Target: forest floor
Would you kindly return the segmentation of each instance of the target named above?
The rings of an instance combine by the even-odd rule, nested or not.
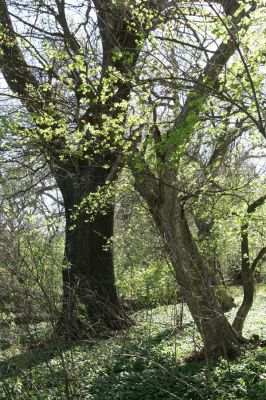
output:
[[[152,309],[139,311],[133,314],[136,324],[126,332],[118,334],[111,338],[99,341],[61,342],[40,345],[36,347],[29,346],[28,338],[16,324],[1,332],[0,341],[0,399],[15,400],[146,400],[166,399],[217,400],[227,399],[266,400],[266,347],[259,343],[250,345],[235,362],[223,360],[188,361],[190,353],[200,349],[201,341],[186,306],[182,309],[182,305],[162,306]],[[260,286],[257,290],[256,299],[246,322],[244,334],[249,338],[254,334],[259,335],[261,340],[265,345],[266,335],[266,286]],[[42,335],[45,330],[44,323],[31,326],[30,334],[35,338]],[[237,301],[241,301],[240,291],[235,289],[234,293]],[[231,319],[235,312],[233,309]]]

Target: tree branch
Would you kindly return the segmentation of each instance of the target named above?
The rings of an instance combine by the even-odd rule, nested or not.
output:
[[[30,111],[38,111],[42,105],[42,101],[39,89],[39,83],[29,67],[16,40],[16,34],[13,28],[12,22],[10,18],[5,0],[0,0],[0,23],[3,36],[0,41],[0,67],[4,77],[12,91],[18,94],[20,98],[23,98],[26,106]],[[33,97],[35,97],[35,101],[33,101]]]
[[[266,246],[262,248],[261,248],[256,257],[253,261],[250,268],[252,273],[254,273],[256,268],[258,264],[263,258],[266,254]]]
[[[256,209],[258,207],[262,205],[263,205],[266,200],[266,194],[262,196],[256,200],[251,204],[248,206],[247,211],[248,214],[253,213]]]
[[[218,84],[219,75],[228,61],[235,52],[238,46],[237,42],[235,39],[235,35],[239,29],[239,24],[243,18],[249,14],[249,12],[242,12],[234,18],[234,25],[232,29],[229,29],[229,37],[226,43],[224,42],[220,44],[214,54],[208,61],[201,75],[194,85],[192,90],[188,95],[184,105],[180,113],[176,119],[174,125],[172,132],[175,136],[177,130],[181,129],[185,136],[185,140],[187,139],[197,122],[202,108],[206,101],[207,97]],[[168,147],[167,152],[168,157],[174,150],[176,145],[173,144]],[[226,2],[226,3],[229,8],[229,2]]]

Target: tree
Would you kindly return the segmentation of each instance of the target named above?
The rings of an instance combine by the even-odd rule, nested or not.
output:
[[[185,209],[185,205],[188,199],[184,196],[182,184],[179,180],[178,171],[182,166],[180,159],[185,150],[190,151],[191,140],[201,118],[208,114],[209,100],[212,96],[227,100],[227,104],[235,106],[249,121],[253,123],[260,133],[264,134],[264,126],[261,116],[261,111],[251,75],[244,62],[238,38],[245,32],[250,23],[249,15],[254,10],[253,3],[250,8],[241,7],[227,16],[220,16],[217,10],[211,7],[221,22],[222,38],[215,51],[203,45],[207,38],[200,39],[193,29],[193,22],[191,29],[198,43],[190,43],[186,46],[205,52],[206,60],[202,69],[197,68],[185,74],[183,64],[175,70],[165,63],[167,72],[143,78],[150,106],[150,113],[145,126],[151,126],[150,134],[140,129],[140,139],[138,144],[133,143],[135,162],[132,167],[136,188],[146,201],[163,240],[170,258],[175,268],[176,278],[183,288],[184,296],[202,337],[206,351],[212,354],[216,353],[230,356],[233,352],[234,346],[245,341],[234,329],[225,317],[213,288],[209,283],[209,273],[190,230]],[[250,113],[246,104],[242,104],[240,98],[225,90],[221,73],[228,70],[228,61],[237,50],[243,63],[248,83],[248,99],[251,106]],[[166,37],[165,41],[184,44],[182,37]],[[153,47],[162,50],[165,36],[158,38],[161,42]],[[200,64],[202,60],[195,50],[194,59]],[[223,146],[230,137],[225,136],[219,146]],[[212,154],[216,162],[219,161],[219,152]],[[160,107],[166,109],[158,115],[155,110]],[[165,106],[165,100],[169,100],[172,108]],[[194,65],[191,58],[187,62],[190,67]],[[164,93],[159,87],[160,83],[164,88]],[[237,128],[239,121],[234,119]],[[207,56],[210,50],[211,57]],[[178,83],[174,85],[175,78]],[[146,162],[152,160],[153,164]],[[179,90],[180,96],[176,95]]]
[[[122,125],[125,117],[124,102],[128,100],[131,89],[130,77],[134,70],[145,35],[152,25],[151,20],[139,19],[139,6],[135,9],[128,3],[108,1],[80,2],[76,7],[81,11],[82,17],[75,27],[70,27],[68,21],[75,9],[68,8],[64,0],[60,0],[37,3],[27,2],[23,5],[23,14],[19,4],[10,2],[10,11],[5,0],[1,0],[0,5],[1,40],[0,55],[0,64],[2,73],[13,94],[20,100],[24,107],[23,113],[27,113],[27,120],[18,129],[45,158],[50,168],[63,197],[66,223],[65,256],[65,266],[63,270],[63,299],[62,316],[58,330],[66,331],[69,336],[76,336],[82,324],[78,314],[83,309],[93,328],[102,327],[114,329],[127,325],[127,320],[119,304],[114,281],[113,255],[108,241],[113,234],[113,223],[114,207],[110,203],[103,212],[88,218],[84,210],[78,213],[73,224],[72,215],[75,208],[88,194],[94,193],[115,173],[117,158],[117,139],[115,135],[116,129]],[[21,23],[23,27],[16,33],[12,19]],[[154,10],[153,19],[159,13]],[[31,39],[26,35],[31,31]],[[15,14],[11,5],[16,8]]]
[[[243,340],[231,327],[224,315],[214,290],[209,284],[209,274],[189,227],[185,210],[183,192],[177,184],[177,170],[180,154],[191,137],[211,95],[228,100],[222,88],[220,76],[232,55],[240,48],[236,37],[240,30],[245,31],[251,9],[247,10],[237,2],[208,2],[212,13],[201,7],[201,17],[221,20],[222,36],[213,50],[208,44],[214,42],[209,38],[202,40],[195,29],[193,20],[199,9],[193,2],[165,2],[162,6],[157,2],[94,1],[95,11],[91,10],[91,3],[78,5],[85,19],[70,30],[64,1],[57,1],[52,5],[43,2],[34,10],[35,20],[44,12],[47,17],[46,22],[34,23],[12,14],[35,34],[24,50],[29,46],[30,58],[22,53],[5,2],[1,0],[0,17],[6,42],[1,43],[0,61],[2,72],[10,88],[23,102],[31,117],[25,124],[24,129],[46,158],[63,196],[66,218],[66,267],[63,272],[64,294],[62,321],[71,336],[75,336],[80,323],[78,302],[82,303],[86,315],[94,325],[115,328],[122,325],[123,314],[118,303],[114,282],[112,254],[107,244],[113,229],[113,205],[109,203],[102,214],[92,217],[86,208],[78,208],[73,224],[73,211],[76,205],[98,197],[105,183],[115,178],[119,161],[133,155],[132,167],[136,181],[136,187],[145,199],[162,237],[194,319],[203,337],[208,352],[230,354],[234,344]],[[183,45],[182,28],[185,38],[192,33],[196,43],[188,44],[195,51],[189,59],[183,60],[179,65],[171,62],[175,59],[174,47],[169,46],[169,42]],[[153,37],[168,49],[167,57],[161,63],[161,56],[153,55],[154,49]],[[169,116],[165,124],[167,128],[160,130],[157,123],[157,108],[165,108]],[[143,104],[145,117],[138,118],[130,113],[130,95],[133,103]],[[169,31],[175,37],[155,38],[162,31],[160,24],[170,19]],[[216,10],[212,3],[223,4],[228,20],[228,26]],[[193,66],[194,57],[202,68],[192,68],[189,74],[182,74],[185,65]],[[163,72],[171,70],[170,74],[163,76],[156,63],[164,64]],[[255,117],[244,107],[240,108],[253,122]],[[257,106],[258,128],[262,128],[260,111]],[[27,60],[32,58],[33,52],[37,55],[31,66]],[[44,37],[41,53],[36,48]],[[163,95],[157,90],[161,82],[164,90]],[[28,37],[19,31],[23,43]],[[148,124],[152,129],[141,134]],[[163,102],[170,99],[169,108]],[[149,35],[153,28],[156,35]],[[134,125],[139,124],[138,130],[134,130]],[[163,5],[166,10],[167,18],[163,12]],[[183,25],[178,27],[182,17]]]
[[[27,117],[23,124],[23,135],[31,139],[31,145],[39,149],[48,163],[62,195],[65,209],[66,227],[65,266],[63,270],[63,302],[61,324],[64,331],[66,326],[69,336],[75,336],[82,323],[78,315],[82,308],[93,327],[102,326],[113,329],[127,324],[125,316],[119,305],[114,280],[112,251],[107,245],[113,233],[113,221],[114,209],[111,202],[104,212],[88,218],[84,209],[77,213],[74,225],[72,217],[74,208],[89,195],[98,193],[104,184],[116,175],[116,166],[123,136],[127,104],[132,87],[132,81],[140,51],[150,31],[167,18],[176,18],[176,6],[171,2],[143,1],[139,2],[103,1],[85,2],[80,0],[73,8],[63,0],[45,1],[38,3],[24,2],[23,6],[11,0],[9,11],[5,0],[0,1],[0,21],[2,28],[0,54],[1,71],[11,91],[23,104]],[[69,24],[76,10],[77,23]],[[14,27],[15,22],[19,22],[17,31]],[[236,1],[226,7],[235,7]]]

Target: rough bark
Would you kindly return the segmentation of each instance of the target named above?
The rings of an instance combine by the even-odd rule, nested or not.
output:
[[[202,258],[194,242],[184,215],[176,219],[175,226],[175,244],[169,236],[166,244],[174,265],[177,278],[182,284],[185,299],[200,333],[201,333],[206,351],[211,354],[217,353],[227,357],[231,356],[234,350],[234,345],[239,344],[242,340],[232,328],[224,315],[221,305],[218,298],[215,293],[215,287],[209,284],[208,269],[204,267]],[[162,228],[166,237],[166,231],[165,226],[169,226],[169,220],[163,222]],[[182,209],[178,211],[181,213]]]
[[[113,224],[114,210],[112,205],[108,206],[104,212],[93,215],[86,215],[83,208],[76,214],[76,208],[84,198],[94,192],[104,181],[106,177],[106,172],[99,172],[95,167],[86,168],[81,176],[65,170],[64,174],[56,174],[57,182],[62,194],[65,208],[66,225],[65,230],[65,267],[62,274],[63,278],[63,301],[61,317],[59,322],[58,331],[70,337],[89,335],[96,333],[123,328],[129,323],[129,319],[125,316],[119,303],[115,283],[113,258],[112,249],[109,242],[113,234]],[[74,221],[73,215],[78,216]]]
[[[245,342],[245,339],[235,331],[228,321],[224,314],[218,299],[215,293],[215,288],[210,283],[208,269],[204,263],[188,225],[182,204],[178,198],[175,189],[169,186],[161,188],[159,197],[156,191],[156,183],[148,174],[144,180],[136,182],[136,187],[146,200],[157,227],[165,244],[166,250],[171,260],[175,270],[176,280],[181,286],[185,300],[200,333],[202,337],[205,349],[208,354],[214,356],[221,355],[227,358],[232,357],[235,353],[235,346]]]
[[[58,329],[72,336],[80,335],[79,328],[83,327],[82,318],[89,319],[92,327],[101,327],[114,329],[124,325],[124,316],[120,309],[114,284],[114,276],[112,254],[111,250],[103,250],[113,233],[113,211],[111,206],[105,215],[96,215],[94,221],[85,223],[84,212],[80,213],[72,230],[71,212],[82,199],[105,183],[106,176],[117,161],[117,157],[110,155],[110,145],[116,146],[115,132],[110,132],[109,145],[107,149],[98,145],[106,141],[106,132],[94,138],[89,129],[85,129],[84,125],[88,123],[100,131],[103,123],[103,115],[115,119],[119,116],[124,119],[124,112],[116,104],[129,99],[131,88],[131,81],[126,79],[134,70],[140,50],[138,33],[131,29],[132,15],[126,3],[115,4],[108,0],[94,2],[102,44],[102,53],[99,52],[99,59],[102,58],[101,82],[109,79],[109,67],[123,75],[123,79],[116,81],[117,89],[104,103],[100,101],[102,88],[101,84],[95,86],[95,91],[84,94],[81,87],[84,82],[80,78],[80,71],[75,69],[68,77],[76,82],[72,90],[76,100],[76,112],[65,134],[55,134],[53,138],[46,138],[45,132],[47,128],[55,131],[62,116],[62,105],[53,94],[53,90],[44,90],[24,55],[11,20],[6,1],[0,0],[0,20],[5,40],[0,40],[0,68],[8,85],[12,91],[21,101],[31,115],[38,138],[34,142],[37,148],[47,159],[63,196],[66,220],[66,246],[65,253],[66,267],[63,272],[64,296],[62,311]],[[56,5],[42,4],[46,11],[61,27],[64,37],[64,47],[71,61],[76,55],[84,55],[84,63],[86,63],[86,52],[68,24],[64,2],[56,2]],[[80,131],[89,145],[81,156],[71,155],[67,141],[68,133],[73,131],[73,127]],[[80,115],[80,99],[87,101],[91,100],[85,112]],[[117,59],[112,56],[118,47],[123,56]],[[47,116],[50,124],[38,121],[41,114],[45,122]],[[107,171],[98,166],[107,163],[109,167]],[[53,104],[52,116],[46,106]],[[53,80],[59,79],[56,72]],[[51,77],[47,75],[46,78],[49,83]],[[132,57],[129,61],[128,52]],[[61,162],[62,158],[67,161]],[[101,155],[99,160],[99,150]]]

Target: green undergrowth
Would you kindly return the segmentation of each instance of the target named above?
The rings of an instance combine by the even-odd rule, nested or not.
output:
[[[60,342],[47,344],[31,345],[26,333],[21,328],[14,326],[2,330],[0,341],[0,399],[37,400],[77,399],[92,400],[117,400],[198,399],[210,400],[227,399],[266,400],[266,347],[250,345],[237,360],[228,362],[226,360],[193,362],[185,362],[192,351],[198,351],[201,347],[201,342],[189,313],[185,306],[182,314],[182,307],[179,303],[177,306],[163,306],[148,310],[142,310],[133,314],[136,324],[129,330],[102,341]],[[260,288],[257,293],[253,308],[246,323],[245,335],[249,337],[253,334],[258,334],[262,339],[266,340],[266,295],[265,288]],[[47,328],[44,323],[31,327],[31,335],[43,338]]]

